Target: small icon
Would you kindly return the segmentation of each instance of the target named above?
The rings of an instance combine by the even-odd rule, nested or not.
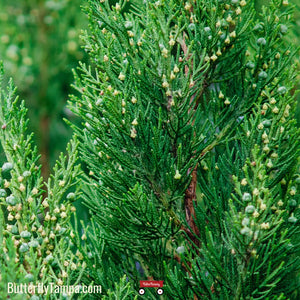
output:
[[[157,291],[158,296],[159,295],[162,295],[164,291],[162,290],[164,289],[159,288]]]
[[[146,281],[140,281],[140,286],[139,293],[140,295],[144,295],[145,293],[145,288],[158,288],[157,290],[157,294],[160,295],[162,295],[164,291],[163,292],[162,286],[163,288],[163,281],[160,281],[148,280]]]

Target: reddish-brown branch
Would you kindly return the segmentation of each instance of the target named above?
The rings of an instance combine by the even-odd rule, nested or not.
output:
[[[191,231],[189,234],[190,237],[195,244],[199,246],[199,241],[198,237],[200,232],[196,225],[195,220],[196,219],[195,212],[196,195],[197,177],[197,164],[192,171],[192,178],[190,183],[189,186],[185,192],[184,206],[185,208],[186,219]],[[186,39],[186,34],[184,31],[183,36],[183,41],[181,45],[183,51],[185,55],[187,60],[191,59],[190,58],[188,54],[188,48],[185,41]],[[188,76],[189,74],[189,68],[193,68],[193,61],[190,61],[191,65],[190,67],[186,65],[185,68],[185,75]],[[190,100],[190,101],[191,106],[193,102],[195,97],[193,95]],[[192,170],[189,170],[189,175],[191,171]],[[194,125],[194,121],[193,124],[191,125]]]
[[[192,178],[190,183],[189,186],[185,192],[185,196],[184,203],[186,219],[188,224],[190,228],[194,234],[195,235],[192,240],[197,245],[199,245],[199,240],[195,237],[198,237],[200,232],[196,225],[195,220],[196,219],[195,214],[195,207],[196,195],[197,175],[197,166],[195,166],[195,167],[192,171]]]

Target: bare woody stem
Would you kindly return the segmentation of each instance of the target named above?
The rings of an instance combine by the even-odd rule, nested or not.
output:
[[[184,206],[185,210],[186,220],[190,229],[189,236],[195,244],[199,246],[199,239],[196,237],[199,237],[200,232],[196,225],[195,220],[196,217],[195,214],[196,188],[197,184],[197,165],[196,165],[193,170],[189,169],[189,174],[192,174],[192,178],[190,183],[186,191],[185,190]],[[181,45],[183,51],[186,57],[188,52],[188,48],[185,42],[186,36],[185,31],[183,34],[183,41]],[[189,73],[189,68],[186,64],[185,69],[185,73],[187,77]],[[191,105],[194,100],[195,96],[191,96],[190,103]],[[192,59],[191,62],[191,68],[193,64],[193,63]],[[195,109],[198,108],[196,104]],[[187,57],[187,60],[189,60],[189,57]],[[191,125],[194,125],[194,121],[193,124]]]

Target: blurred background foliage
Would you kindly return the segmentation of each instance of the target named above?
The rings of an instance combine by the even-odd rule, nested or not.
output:
[[[71,91],[70,86],[73,80],[72,69],[76,67],[79,60],[85,60],[84,53],[81,47],[79,36],[82,29],[86,28],[87,24],[86,16],[81,11],[82,0],[20,0],[16,1],[6,0],[0,0],[0,60],[3,60],[7,78],[12,76],[19,93],[22,99],[26,99],[30,119],[29,130],[34,132],[36,143],[42,156],[41,161],[43,168],[42,173],[46,178],[60,152],[64,150],[72,132],[62,119],[70,116],[70,112],[66,109],[66,102]]]
[[[13,78],[21,98],[25,99],[29,110],[30,125],[29,130],[34,132],[37,145],[42,156],[43,174],[46,178],[57,157],[59,152],[64,151],[67,142],[71,135],[71,131],[64,122],[62,118],[73,118],[70,112],[66,107],[66,102],[70,93],[75,93],[69,87],[73,81],[72,68],[76,68],[78,61],[87,59],[81,46],[79,37],[81,30],[87,28],[87,19],[80,7],[85,4],[86,0],[20,0],[16,1],[6,0],[0,0],[0,60],[3,60],[7,76]],[[288,32],[287,37],[292,44],[299,45],[300,37],[300,0],[290,0],[291,4],[295,6],[294,26]],[[262,6],[268,3],[268,0],[256,0],[256,9],[258,13],[262,13]],[[300,98],[298,94],[298,101],[297,120],[300,125]],[[299,79],[296,85],[300,88]],[[113,4],[117,0],[111,0]]]

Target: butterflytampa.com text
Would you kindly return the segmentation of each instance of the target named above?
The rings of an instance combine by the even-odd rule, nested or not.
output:
[[[46,285],[42,283],[36,284],[37,285],[31,284],[18,284],[10,282],[7,285],[7,290],[8,294],[65,294],[69,294],[67,295],[76,294],[102,294],[102,287],[99,285],[57,285],[53,283],[50,283]]]

